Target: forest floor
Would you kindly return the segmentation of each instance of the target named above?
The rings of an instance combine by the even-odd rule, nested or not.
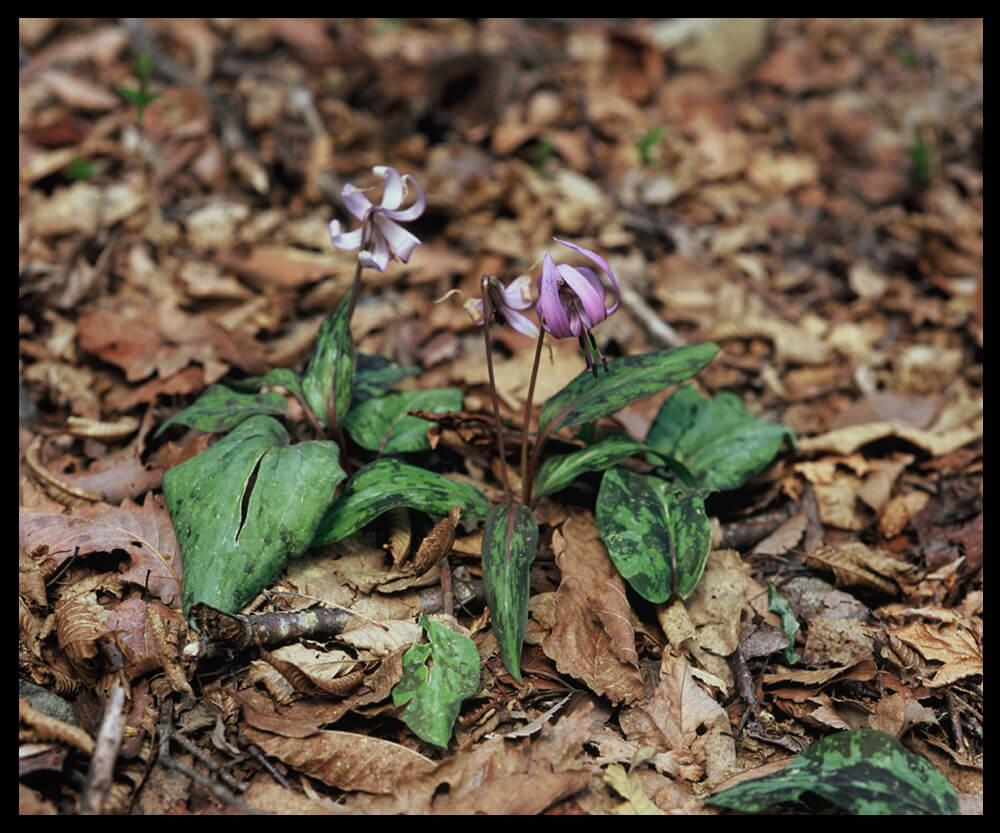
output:
[[[875,729],[899,739],[949,780],[965,813],[983,812],[983,20],[20,19],[19,33],[19,812],[27,813],[720,813],[704,799],[746,777],[778,771],[816,740],[845,729]],[[730,391],[756,416],[786,425],[798,439],[748,484],[708,499],[714,544],[698,591],[682,602],[654,606],[625,587],[598,536],[593,504],[600,473],[538,503],[540,549],[533,571],[520,685],[502,664],[481,593],[453,602],[447,597],[481,577],[481,525],[462,523],[440,564],[404,579],[385,549],[396,530],[382,518],[344,545],[298,558],[250,609],[257,614],[319,605],[357,614],[343,633],[205,658],[180,610],[181,557],[162,491],[163,474],[212,445],[213,434],[161,425],[210,387],[307,363],[321,323],[351,289],[357,254],[332,247],[327,224],[357,227],[340,199],[343,185],[380,186],[375,165],[410,175],[428,197],[425,213],[406,227],[422,241],[410,259],[366,274],[351,328],[358,351],[420,369],[403,389],[459,388],[463,411],[431,431],[453,474],[498,501],[503,493],[489,430],[470,443],[462,422],[493,423],[482,334],[454,295],[478,297],[481,275],[538,277],[545,251],[567,258],[553,237],[602,253],[621,285],[621,307],[593,331],[608,358],[712,341],[721,352],[693,381],[706,397]],[[481,661],[480,687],[462,705],[447,749],[424,743],[409,729],[391,695],[422,612],[453,611],[452,626],[474,639]],[[534,339],[494,325],[496,383],[503,419],[521,425]],[[572,338],[544,355],[535,403],[557,392],[585,367]],[[642,439],[670,390],[601,421]],[[790,664],[767,594],[777,587],[800,626]],[[148,56],[150,101],[137,120],[137,59]],[[312,427],[291,402],[287,421],[295,437],[310,439]],[[599,601],[610,586],[624,596],[614,626]]]

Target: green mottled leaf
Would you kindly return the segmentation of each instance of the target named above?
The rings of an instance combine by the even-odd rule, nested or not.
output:
[[[794,448],[796,434],[786,426],[759,419],[749,412],[739,397],[731,393],[723,393],[711,399],[703,396],[691,386],[684,386],[673,393],[662,405],[646,437],[647,445],[682,462],[693,475],[698,486],[713,491],[738,488],[770,464],[786,439]]]
[[[346,538],[389,510],[398,507],[408,507],[433,515],[446,516],[454,505],[461,506],[463,519],[483,518],[491,507],[484,494],[475,487],[405,463],[396,458],[381,458],[360,469],[347,484],[342,494],[326,514],[316,532],[313,547],[329,544]]]
[[[711,528],[704,511],[704,491],[674,487],[657,477],[637,474],[616,466],[603,476],[596,504],[596,517],[600,534],[619,573],[642,597],[653,603],[664,603],[674,594],[684,599],[692,593],[701,578],[711,545]]]
[[[478,690],[480,679],[480,659],[476,645],[471,639],[421,614],[420,624],[428,634],[429,644],[415,644],[404,653],[402,677],[392,690],[393,702],[397,707],[409,703],[400,717],[419,738],[442,748],[447,747],[463,700],[474,695]]]
[[[427,435],[432,423],[426,420],[405,414],[409,410],[421,410],[438,413],[462,410],[462,392],[454,387],[426,390],[412,390],[389,393],[369,399],[353,407],[345,419],[344,427],[361,447],[384,454],[393,454],[428,450],[430,446]]]
[[[635,400],[652,395],[693,376],[711,362],[719,349],[716,344],[705,343],[610,360],[607,372],[600,372],[596,378],[588,371],[584,371],[564,388],[544,403],[539,416],[539,433],[549,434],[565,426],[593,421],[616,413]]]
[[[354,382],[354,401],[355,405],[390,390],[401,381],[420,374],[420,367],[401,365],[377,355],[357,354]]]
[[[799,630],[799,624],[794,615],[788,602],[778,592],[773,583],[768,581],[768,611],[780,615],[783,633],[789,638],[789,642],[784,651],[785,660],[791,665],[797,663],[801,658],[794,649],[796,636]]]
[[[631,456],[649,450],[644,444],[634,440],[622,433],[615,433],[607,436],[601,440],[578,451],[563,455],[553,455],[547,458],[540,467],[536,482],[535,494],[539,497],[556,492],[567,487],[584,472],[605,470]]]
[[[179,424],[210,433],[224,433],[230,430],[249,417],[256,415],[283,415],[287,409],[284,397],[279,392],[271,392],[263,394],[250,394],[237,392],[221,385],[211,385],[192,405],[176,414],[161,425],[154,436],[161,434],[165,429],[174,424]]]
[[[350,328],[347,298],[321,323],[313,353],[303,378],[302,386],[308,405],[319,422],[326,427],[342,425],[352,400],[356,351]]]
[[[527,623],[530,586],[530,568],[537,554],[538,544],[538,526],[533,512],[524,505],[510,503],[496,506],[487,514],[482,539],[482,572],[484,591],[501,657],[506,667],[517,682],[521,682],[519,663]]]
[[[957,795],[946,778],[925,759],[910,752],[893,736],[873,730],[859,729],[833,734],[815,743],[797,757],[781,772],[762,778],[743,782],[708,799],[707,803],[749,813],[760,813],[779,803],[794,801],[807,792],[825,799],[855,815],[958,814]]]
[[[262,376],[249,377],[232,384],[235,389],[242,391],[258,391],[265,387],[281,387],[297,398],[304,406],[308,405],[302,385],[302,377],[297,373],[289,368],[273,368]]]
[[[335,487],[346,477],[339,464],[339,449],[333,442],[317,441],[289,445],[289,436],[281,424],[268,416],[254,416],[242,422],[231,433],[207,450],[165,473],[163,484],[164,494],[182,556],[183,570],[182,600],[185,614],[195,602],[203,602],[225,612],[236,612],[277,578],[287,559],[302,554],[312,541],[321,519],[334,501]]]

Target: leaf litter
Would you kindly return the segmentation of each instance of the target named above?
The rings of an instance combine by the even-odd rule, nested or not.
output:
[[[982,20],[870,20],[304,20],[19,19],[19,812],[64,814],[97,803],[105,813],[623,813],[720,813],[703,798],[738,780],[782,771],[800,751],[844,731],[875,730],[897,739],[949,780],[963,812],[982,813],[982,343]],[[465,411],[407,416],[452,462],[451,477],[496,496],[487,384],[481,343],[460,306],[434,302],[454,288],[474,297],[481,273],[510,279],[536,268],[554,236],[601,247],[622,283],[622,309],[593,333],[612,358],[713,339],[722,350],[695,381],[699,395],[735,394],[751,416],[776,419],[795,432],[799,445],[747,483],[708,502],[714,537],[701,582],[688,599],[655,606],[626,588],[598,537],[588,482],[538,501],[540,552],[533,566],[519,685],[505,669],[483,604],[480,525],[446,518],[453,495],[397,496],[392,527],[379,522],[307,553],[219,632],[212,651],[180,614],[180,555],[162,495],[162,474],[205,449],[212,439],[175,423],[163,437],[152,433],[210,386],[304,365],[324,316],[348,293],[354,262],[325,235],[343,185],[384,164],[411,171],[427,193],[428,209],[417,230],[427,243],[371,280],[351,325],[358,351],[419,369],[401,390],[460,389]],[[392,698],[409,648],[427,643],[418,622],[452,608],[442,625],[476,645],[481,682],[460,704],[446,748],[419,739]],[[501,418],[521,425],[531,339],[497,330]],[[126,692],[121,751],[104,763],[93,745],[113,690]],[[120,88],[134,84],[135,58],[151,55],[153,93],[140,129]],[[640,442],[668,393],[632,404],[612,419]],[[556,344],[545,399],[583,370],[582,356]],[[103,765],[111,787],[99,797],[87,792],[82,775]],[[285,398],[296,439],[311,430],[290,395]],[[768,608],[769,586],[786,602],[781,617]],[[575,451],[573,432],[552,439]]]

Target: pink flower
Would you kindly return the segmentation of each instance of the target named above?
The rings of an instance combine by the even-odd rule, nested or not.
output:
[[[577,337],[586,356],[588,368],[596,374],[595,352],[607,368],[607,363],[597,347],[591,329],[616,311],[620,302],[619,290],[616,278],[605,260],[595,253],[580,246],[556,239],[560,243],[583,255],[599,268],[609,279],[614,296],[613,302],[609,307],[606,302],[607,289],[596,271],[588,267],[575,267],[565,264],[556,265],[548,251],[544,257],[539,286],[538,315],[544,329],[556,338]]]
[[[491,275],[484,277],[494,316],[503,321],[520,333],[533,337],[538,335],[538,328],[532,320],[521,313],[533,305],[531,294],[530,279],[526,276],[517,277],[505,288],[499,279]],[[483,319],[484,300],[480,298],[474,300],[470,299],[465,302],[466,309],[477,325],[481,326],[485,323]]]
[[[385,182],[381,204],[374,206],[358,188],[349,183],[344,186],[341,196],[345,206],[352,215],[361,222],[361,226],[350,232],[343,232],[337,219],[330,222],[329,231],[333,245],[344,250],[359,249],[372,242],[372,251],[361,251],[358,256],[362,266],[371,266],[383,273],[391,257],[407,262],[411,254],[421,241],[397,223],[412,221],[421,216],[426,206],[426,196],[409,174],[400,176],[395,169],[385,166],[377,166],[372,169],[375,174],[384,178]],[[418,192],[415,202],[407,209],[400,209],[410,184]]]

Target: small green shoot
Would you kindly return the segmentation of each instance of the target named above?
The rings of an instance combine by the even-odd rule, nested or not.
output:
[[[138,57],[132,73],[138,82],[138,89],[133,89],[126,87],[120,87],[118,93],[136,108],[135,125],[141,126],[146,107],[153,101],[161,96],[160,94],[152,92],[147,88],[152,69],[152,59],[149,53],[141,53]]]
[[[654,154],[654,149],[662,139],[664,132],[662,127],[654,127],[647,130],[636,140],[635,145],[641,164],[648,167],[657,164],[659,161],[658,154]]]

